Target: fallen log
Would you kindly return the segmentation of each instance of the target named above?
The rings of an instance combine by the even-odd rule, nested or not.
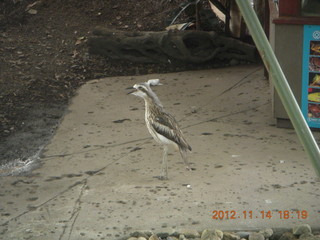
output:
[[[97,27],[93,32],[93,36],[88,39],[89,51],[92,54],[97,54],[112,59],[128,60],[134,62],[153,63],[178,61],[192,63],[201,63],[213,60],[229,60],[234,59],[243,61],[254,62],[257,60],[257,53],[255,47],[235,39],[220,35],[214,32],[194,31],[171,31],[147,32],[123,31]]]

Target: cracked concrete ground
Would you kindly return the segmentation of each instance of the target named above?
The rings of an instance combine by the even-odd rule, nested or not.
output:
[[[69,109],[51,142],[45,149],[41,158],[41,166],[26,176],[9,176],[0,178],[0,239],[11,240],[30,239],[34,240],[53,239],[65,240],[92,239],[116,239],[140,229],[162,232],[183,229],[195,229],[218,228],[224,230],[253,230],[267,227],[276,228],[290,228],[299,223],[306,223],[315,228],[319,228],[320,216],[320,183],[294,131],[275,128],[272,116],[272,107],[269,82],[263,77],[262,66],[242,66],[228,68],[166,74],[126,77],[116,77],[94,80],[83,86],[70,105]],[[151,138],[144,123],[144,104],[141,99],[127,94],[126,88],[151,78],[160,78],[163,85],[154,88],[166,109],[177,118],[193,150],[190,159],[195,171],[186,171],[179,154],[172,151],[169,157],[169,181],[161,181],[152,177],[160,173],[162,150]],[[318,131],[315,135],[317,141],[320,136]]]

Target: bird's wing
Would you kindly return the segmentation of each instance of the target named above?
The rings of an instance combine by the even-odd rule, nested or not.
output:
[[[176,143],[181,149],[185,150],[189,149],[191,152],[191,148],[190,146],[185,139],[176,121],[173,116],[168,113],[164,112],[161,112],[161,114],[158,114],[153,117],[151,121],[151,124],[157,133],[162,135],[168,139]]]

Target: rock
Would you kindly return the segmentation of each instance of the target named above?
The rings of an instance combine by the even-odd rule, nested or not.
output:
[[[203,229],[201,236],[201,240],[205,240],[210,239],[214,236],[214,234],[213,230],[205,229],[204,231]]]
[[[169,233],[164,231],[165,232],[161,232],[157,233],[157,236],[162,239],[163,237],[163,239],[168,237],[169,235]]]
[[[131,237],[126,240],[137,240],[137,238],[135,237]]]
[[[179,235],[179,240],[187,240],[185,236],[182,234]]]
[[[147,239],[143,237],[140,237],[136,240],[147,240]]]
[[[223,239],[223,232],[221,230],[217,229],[214,230],[216,236],[220,238],[221,239]]]
[[[149,236],[153,234],[152,233],[148,231],[136,231],[130,234],[131,237],[135,237],[137,238],[142,237],[148,239]]]
[[[153,234],[153,236],[152,234],[148,240],[160,240],[157,235]]]
[[[237,236],[238,234],[242,240],[242,238],[248,239],[248,238],[251,233],[252,232],[237,232]]]
[[[299,237],[299,239],[304,240],[308,239],[308,240],[313,238],[315,236],[311,233],[303,233],[305,234],[301,234]]]
[[[233,233],[228,232],[224,232],[223,235],[223,240],[240,240],[240,236]]]
[[[295,226],[293,229],[293,234],[299,236],[303,234],[309,233],[313,233],[311,232],[311,228],[310,225],[306,224],[300,224],[302,225]]]
[[[271,237],[273,234],[273,230],[271,228],[268,228],[264,229],[258,232],[261,234],[267,239]]]
[[[29,9],[27,12],[32,15],[35,15],[39,12],[37,10],[33,9]]]
[[[218,236],[214,235],[212,239],[211,237],[210,240],[221,240]]]
[[[320,235],[314,236],[315,235],[308,233],[310,234],[304,234],[300,235],[299,240],[320,240]]]
[[[280,240],[296,240],[297,238],[293,235],[294,234],[290,232],[286,232],[284,233],[283,233],[279,239]]]
[[[220,240],[220,239],[217,235],[216,230],[212,230],[206,229],[202,232],[201,236],[201,240]],[[221,234],[220,232],[219,234]]]
[[[165,228],[160,231],[162,232],[158,232],[157,235],[157,236],[162,239],[166,239],[169,236],[174,236],[178,237],[180,233],[178,233],[175,229],[171,228]]]
[[[184,229],[180,231],[180,235],[184,235],[186,239],[187,238],[199,238],[200,236],[199,232],[193,229]]]
[[[179,240],[179,239],[173,236],[169,236],[169,238],[168,236],[166,240]]]
[[[145,231],[141,231],[148,237],[145,238],[149,239],[147,238],[151,236],[154,234],[151,230],[143,230]]]
[[[250,234],[248,239],[251,240],[265,240],[265,238],[263,234],[259,233],[252,233]]]
[[[180,240],[178,238],[171,236],[166,238],[168,239],[166,240]]]

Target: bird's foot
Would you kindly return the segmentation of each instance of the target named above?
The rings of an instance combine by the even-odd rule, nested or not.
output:
[[[197,170],[195,169],[197,168],[193,168],[189,166],[186,166],[186,170],[191,171]]]
[[[166,176],[155,176],[152,178],[156,178],[160,180],[168,180],[168,177]]]

